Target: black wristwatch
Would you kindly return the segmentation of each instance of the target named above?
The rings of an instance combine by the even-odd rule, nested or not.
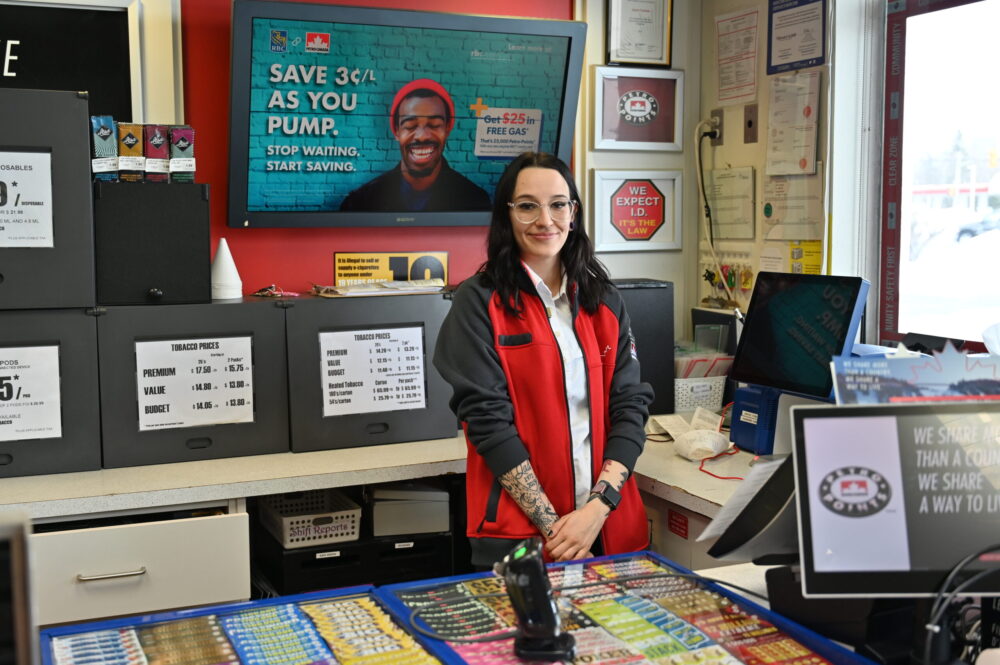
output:
[[[591,492],[588,501],[597,498],[608,507],[610,511],[614,511],[619,505],[621,498],[620,492],[613,487],[610,483],[604,480],[601,480],[596,483]]]

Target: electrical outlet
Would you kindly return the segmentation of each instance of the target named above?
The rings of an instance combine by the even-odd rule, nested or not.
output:
[[[710,142],[712,146],[719,146],[723,145],[723,122],[724,114],[723,109],[714,109],[709,113],[712,120],[712,127],[717,133],[716,137],[712,138]]]
[[[749,104],[744,107],[744,145],[758,142],[758,109],[757,104]]]

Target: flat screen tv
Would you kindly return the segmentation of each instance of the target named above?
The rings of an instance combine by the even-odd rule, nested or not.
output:
[[[495,17],[251,0],[234,0],[232,32],[229,203],[228,225],[236,227],[458,226],[488,225],[492,193],[507,162],[526,150],[545,151],[570,161],[587,26],[579,22]]]

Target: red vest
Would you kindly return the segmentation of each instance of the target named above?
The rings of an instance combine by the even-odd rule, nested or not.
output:
[[[538,297],[522,292],[522,317],[511,315],[494,292],[488,304],[494,335],[494,346],[507,379],[508,390],[514,407],[515,426],[529,453],[531,465],[543,489],[560,517],[575,509],[572,446],[564,375],[559,347],[551,329],[543,303]],[[619,344],[619,319],[603,302],[594,315],[579,309],[574,321],[574,327],[587,367],[591,427],[592,475],[586,482],[596,482],[604,462],[604,449],[609,427],[608,398],[615,370],[616,351]],[[502,537],[518,539],[539,535],[538,530],[501,486],[470,442],[467,469],[467,536],[472,537]],[[649,543],[647,520],[634,477],[630,477],[623,486],[621,503],[607,518],[600,535],[606,555],[645,549]]]

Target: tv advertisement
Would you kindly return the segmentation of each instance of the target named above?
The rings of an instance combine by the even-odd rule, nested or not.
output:
[[[497,180],[510,159],[526,150],[556,151],[570,43],[567,37],[512,34],[480,31],[340,23],[256,17],[252,23],[249,117],[247,212],[426,212],[488,210]]]

